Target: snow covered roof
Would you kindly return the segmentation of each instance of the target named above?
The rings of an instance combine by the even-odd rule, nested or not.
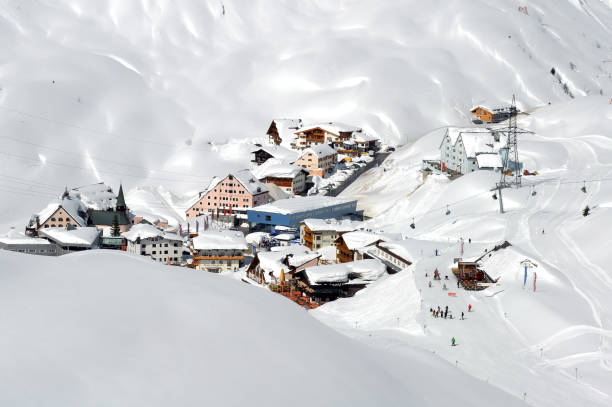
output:
[[[192,242],[194,250],[217,250],[228,249],[245,250],[248,248],[246,240],[242,232],[229,230],[225,230],[215,231],[209,230],[199,234],[197,237],[193,238]]]
[[[461,133],[457,143],[461,142],[466,150],[467,157],[474,157],[479,153],[496,152],[505,145],[503,142],[496,142],[493,135],[490,131],[484,133],[480,132],[476,133]]]
[[[284,214],[286,215],[296,213],[332,206],[348,203],[356,202],[353,200],[342,198],[317,195],[302,197],[297,197],[279,200],[251,209],[251,210],[265,212]]]
[[[48,206],[38,213],[39,219],[41,224],[48,220],[56,211],[61,206],[78,224],[78,226],[85,226],[86,224],[87,208],[80,199],[76,197],[69,196],[50,203]]]
[[[490,112],[492,112],[493,111],[489,108],[483,105],[475,105],[477,106],[473,106],[470,110],[470,112],[474,112],[476,109],[480,108],[486,110]]]
[[[356,250],[370,245],[378,241],[390,240],[389,238],[381,234],[371,232],[363,231],[352,231],[354,232],[349,232],[342,235],[340,239],[343,239],[349,250]]]
[[[32,244],[41,245],[48,245],[53,244],[46,239],[29,237],[22,235],[20,236],[8,236],[0,237],[0,243],[7,245],[34,245]]]
[[[463,128],[457,127],[448,127],[445,133],[444,138],[449,137],[452,145],[456,144],[457,140],[461,134],[485,133],[490,133],[490,130],[486,128],[478,127]]]
[[[326,157],[338,153],[332,148],[326,144],[319,144],[307,148],[303,151],[300,157],[302,157],[310,152],[319,158]]]
[[[386,273],[386,266],[378,260],[371,259],[357,261],[337,264],[324,265],[306,268],[304,272],[308,281],[312,285],[338,283],[351,283],[355,284],[362,283],[368,283],[376,280]]]
[[[374,136],[364,132],[358,132],[354,133],[353,137],[356,142],[359,142],[364,143],[362,142],[376,141],[379,139],[378,138]]]
[[[101,235],[101,231],[94,227],[78,227],[73,229],[61,228],[45,228],[39,230],[39,235],[61,245],[65,245],[85,247],[91,247]]]
[[[261,193],[268,192],[266,186],[257,179],[248,169],[244,169],[230,174],[247,189],[250,194],[256,195]]]
[[[318,123],[307,125],[303,127],[295,133],[302,133],[302,132],[317,128],[321,128],[327,132],[337,135],[341,132],[357,132],[361,130],[361,128],[351,125],[345,123],[337,122],[328,122],[324,123]]]
[[[272,122],[275,124],[276,128],[284,146],[288,146],[294,141],[296,137],[295,132],[302,127],[303,123],[301,119],[274,119]]]
[[[261,147],[257,147],[252,151],[255,152],[261,150],[265,151],[276,159],[278,159],[288,163],[294,162],[298,157],[298,152],[279,145],[262,145]]]
[[[303,220],[303,222],[312,232],[325,231],[348,232],[353,231],[357,229],[362,226],[362,222],[348,220],[343,220],[339,221],[335,219],[320,219],[311,218]]]
[[[384,242],[379,243],[379,246],[386,249],[397,256],[412,263],[417,256],[420,249],[413,239],[409,239],[407,240],[392,240]]]
[[[282,234],[278,234],[272,237],[274,239],[284,241],[288,241],[292,240],[296,238],[296,235],[292,233],[280,233]]]
[[[476,157],[479,168],[499,168],[504,167],[499,153],[493,152],[495,153],[485,153],[477,154]]]
[[[156,237],[161,237],[167,240],[183,241],[183,240],[180,236],[176,234],[168,233],[160,229],[153,225],[144,223],[139,223],[139,224],[132,226],[129,231],[122,233],[122,236],[128,240],[133,242],[139,239],[144,239]]]
[[[308,173],[308,171],[301,167],[286,163],[279,159],[271,158],[259,166],[252,170],[254,176],[261,180],[267,177],[286,178],[294,179],[300,172]]]
[[[281,268],[288,272],[288,267],[283,262],[287,259],[289,266],[296,267],[296,268],[316,258],[320,257],[319,253],[312,251],[305,247],[300,245],[283,246],[276,251],[262,252],[257,253],[260,268],[265,271],[264,276],[267,280],[269,271],[277,278],[280,278],[280,274]]]

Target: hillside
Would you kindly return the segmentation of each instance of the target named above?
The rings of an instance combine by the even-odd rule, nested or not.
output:
[[[442,135],[438,130],[393,153],[382,168],[372,169],[345,191],[341,196],[358,198],[361,206],[374,218],[370,225],[389,231],[401,231],[412,240],[412,269],[391,277],[352,298],[325,305],[314,313],[323,321],[365,341],[371,334],[381,347],[401,349],[412,344],[437,353],[474,375],[519,396],[526,392],[535,405],[609,405],[612,398],[612,301],[609,295],[612,283],[609,265],[612,189],[612,106],[602,97],[588,97],[541,109],[518,121],[519,125],[535,132],[521,136],[519,143],[520,156],[529,170],[540,172],[536,177],[523,177],[524,188],[504,191],[505,214],[501,215],[490,190],[499,179],[499,174],[483,171],[472,173],[450,182],[445,177],[432,175],[423,183],[419,170],[421,157],[435,157]],[[492,255],[489,272],[500,281],[498,286],[481,292],[455,290],[453,276],[446,284],[458,297],[449,298],[440,281],[428,288],[434,268],[438,268],[443,275],[449,275],[454,258],[460,257],[459,237],[466,240],[466,258],[475,258],[502,241],[510,242],[512,247]],[[466,311],[469,303],[476,309],[465,321],[433,319],[428,308],[449,305],[455,317]],[[523,289],[523,268],[519,263],[527,258],[539,265],[529,273],[527,287]],[[463,343],[456,349],[448,351],[448,341],[453,336]],[[593,209],[586,218],[581,212],[587,204]],[[533,291],[534,270],[537,274],[537,292]],[[420,313],[413,310],[422,298]],[[408,227],[414,218],[416,229]],[[442,253],[434,257],[435,248]]]
[[[478,380],[474,379],[428,353],[415,350],[400,358],[358,343],[317,322],[302,309],[281,297],[238,281],[211,274],[164,266],[116,252],[88,252],[51,259],[1,251],[0,256],[0,323],[3,327],[0,350],[0,404],[25,406],[140,405],[156,406],[179,405],[286,405],[288,399],[294,405],[395,405],[414,403],[423,406],[435,406],[458,402],[463,405],[518,405],[519,401]],[[444,381],[447,392],[437,392],[434,379]]]
[[[294,117],[343,121],[359,125],[393,144],[403,144],[443,124],[467,124],[469,107],[480,102],[493,106],[508,102],[514,92],[523,110],[570,99],[551,71],[552,67],[574,97],[597,94],[612,96],[611,30],[612,12],[609,1],[453,1],[443,6],[415,0],[302,2],[207,0],[124,2],[105,0],[90,2],[30,0],[0,3],[0,44],[4,51],[0,59],[0,123],[2,142],[0,168],[1,213],[0,224],[4,229],[43,207],[42,202],[63,189],[101,181],[116,188],[121,180],[128,190],[138,186],[162,185],[176,194],[193,194],[205,186],[212,176],[245,166],[249,149],[247,141],[263,136],[272,117]]]

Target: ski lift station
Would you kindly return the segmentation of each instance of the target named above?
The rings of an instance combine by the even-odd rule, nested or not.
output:
[[[363,220],[363,215],[362,211],[357,211],[357,201],[353,200],[324,196],[309,196],[307,197],[297,197],[288,199],[284,199],[250,209],[247,212],[248,220],[251,231],[260,231],[275,232],[275,228],[279,226],[296,228],[301,221],[309,218],[326,219],[334,218],[340,219]]]

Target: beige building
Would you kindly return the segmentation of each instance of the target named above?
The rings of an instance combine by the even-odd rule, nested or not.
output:
[[[332,172],[337,162],[337,152],[327,144],[320,144],[305,149],[300,157],[296,160],[294,164],[303,168],[309,171],[311,175],[317,175],[323,177],[327,174]]]
[[[300,244],[312,250],[316,250],[324,247],[335,246],[335,240],[344,233],[356,230],[361,226],[361,222],[350,221],[350,220],[339,221],[335,219],[306,219],[299,224],[300,228]]]

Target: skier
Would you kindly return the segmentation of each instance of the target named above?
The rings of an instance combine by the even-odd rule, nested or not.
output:
[[[455,346],[455,343],[456,341],[454,337],[453,336],[451,340],[452,346]]]
[[[471,312],[471,309],[472,307],[470,303],[468,306],[468,312]]]
[[[464,312],[461,312],[461,320],[464,320]]]
[[[457,288],[460,288],[460,282],[461,281],[457,280]]]
[[[543,227],[542,230],[542,234],[546,233],[545,232]]]
[[[443,286],[443,290],[447,290],[446,284],[444,282]]]
[[[432,283],[430,280],[429,282],[429,286],[431,289],[432,285]]]
[[[469,238],[468,241],[471,245],[471,238]]]

